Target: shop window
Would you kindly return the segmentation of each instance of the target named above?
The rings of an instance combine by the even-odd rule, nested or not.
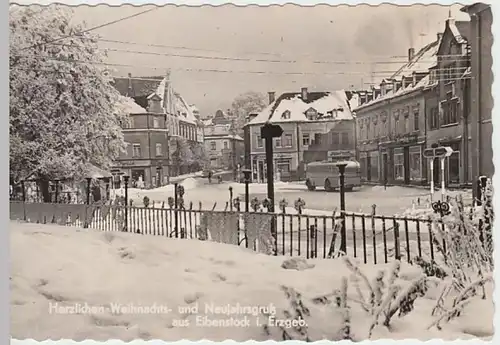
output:
[[[395,150],[394,157],[394,176],[395,180],[404,180],[404,155],[402,151],[397,153]]]

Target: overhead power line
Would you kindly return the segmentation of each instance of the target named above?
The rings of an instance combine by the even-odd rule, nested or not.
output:
[[[275,75],[289,75],[293,76],[314,75],[325,75],[334,76],[343,75],[352,76],[357,78],[369,75],[369,72],[344,72],[342,71],[325,73],[303,72],[285,72],[251,71],[217,70],[219,69],[201,69],[179,68],[175,69],[164,67],[142,66],[136,65],[114,64],[90,62],[61,60],[53,58],[46,58],[47,60],[56,61],[69,64],[81,64],[105,66],[120,67],[149,68],[150,69],[161,70],[163,74],[166,70],[173,70],[187,72],[197,72],[220,73],[231,74],[229,73],[242,74],[266,75],[270,74]],[[60,74],[71,73],[65,71],[46,69],[38,69],[20,68],[18,69],[29,71],[45,73]],[[442,81],[449,81],[471,79],[473,77],[467,76],[462,77],[454,76],[439,79]],[[159,81],[158,77],[129,77],[133,80],[150,81]],[[388,75],[375,75],[379,78],[388,78],[395,73],[394,71],[387,71]],[[463,74],[466,70],[462,68],[458,68],[455,74]],[[128,77],[114,77],[117,78],[130,78]]]
[[[144,14],[150,12],[157,10],[160,7],[156,6],[147,10],[115,20],[96,26],[75,33],[70,35],[64,36],[59,37],[55,39],[34,44],[30,46],[21,48],[21,50],[25,50],[34,48],[41,45],[50,44],[69,38],[76,36],[99,29],[133,18]]]
[[[183,50],[202,51],[216,53],[229,53],[220,50],[200,48],[181,46],[164,45],[160,44],[143,43],[130,41],[116,40],[105,38],[99,37],[97,41],[127,45],[133,45],[146,47]],[[286,57],[287,55],[279,53],[262,52],[252,51],[243,51],[239,52],[235,52],[235,54],[242,54],[265,55],[269,55],[281,57]],[[384,60],[389,59],[406,59],[401,63],[407,63],[408,55],[370,55],[370,56],[382,59]],[[439,55],[444,58],[463,56],[462,54],[450,54],[446,55]],[[303,57],[309,57],[314,54],[302,54],[297,55]],[[326,62],[330,62],[327,59]]]
[[[227,57],[200,55],[193,55],[170,53],[157,52],[112,48],[104,48],[104,50],[109,51],[124,53],[143,55],[177,57],[197,59],[208,60],[234,61],[249,62],[288,63],[286,64],[291,64],[308,62],[314,64],[352,65],[379,65],[386,64],[384,65],[393,64],[404,65],[408,64],[408,61],[397,60],[393,61],[383,60],[385,61],[371,61],[367,60],[363,61],[355,60],[319,61],[315,60],[310,61],[298,60],[287,60],[265,59],[249,58]],[[470,57],[458,54],[454,55],[440,55],[444,58],[453,58],[454,61],[469,61]],[[435,59],[422,59],[415,62],[416,64],[423,63],[437,63],[437,58]],[[67,44],[55,44],[57,45],[69,47],[76,47],[78,46]]]

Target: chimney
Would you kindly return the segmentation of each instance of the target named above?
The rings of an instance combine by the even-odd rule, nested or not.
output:
[[[409,48],[408,51],[408,60],[409,62],[412,61],[413,58],[415,54],[415,48]]]
[[[269,104],[272,104],[275,100],[275,92],[268,92]]]
[[[437,36],[437,41],[441,41],[442,37],[443,37],[443,33],[439,33],[438,31]]]
[[[307,101],[308,97],[308,88],[304,87],[302,88],[301,89],[301,97],[303,101]]]
[[[380,87],[380,92],[381,96],[384,96],[386,93],[386,84],[385,80],[381,82]]]

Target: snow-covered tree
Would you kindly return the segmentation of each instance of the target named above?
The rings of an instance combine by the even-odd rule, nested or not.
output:
[[[200,170],[208,164],[208,158],[204,149],[204,147],[203,143],[196,143],[191,146],[192,155],[192,159],[193,161],[192,166],[194,170]]]
[[[248,115],[253,112],[259,112],[263,110],[267,105],[266,98],[263,94],[251,91],[242,94],[236,97],[233,101],[231,106],[233,115],[236,117],[235,126],[237,130],[241,129],[245,123],[245,120]]]
[[[186,139],[181,137],[175,137],[171,143],[173,148],[173,151],[171,155],[171,161],[174,168],[175,173],[179,174],[183,173],[182,168],[190,165],[193,161],[193,154],[191,150],[190,146]]]
[[[69,8],[56,6],[44,7],[11,8],[9,21],[10,31],[10,113],[9,121],[10,147],[10,177],[15,182],[35,176],[43,179],[66,178],[79,179],[84,173],[85,164],[90,163],[106,169],[125,147],[120,125],[129,120],[124,99],[113,87],[103,65],[104,52],[98,48],[96,36],[89,32],[81,33],[86,27],[72,22],[72,12]]]

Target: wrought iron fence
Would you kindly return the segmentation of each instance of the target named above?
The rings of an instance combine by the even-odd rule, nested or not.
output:
[[[187,207],[177,208],[163,204],[159,207],[138,207],[118,205],[34,203],[18,201],[11,201],[11,218],[37,223],[53,223],[62,225],[83,227],[104,231],[125,231],[145,235],[150,235],[188,239],[209,240],[243,246],[267,254],[294,256],[302,256],[308,258],[330,258],[338,255],[342,225],[345,219],[347,253],[360,258],[366,263],[386,263],[394,259],[401,259],[409,261],[413,258],[426,256],[433,261],[437,253],[435,248],[437,244],[433,236],[433,227],[440,225],[431,219],[400,217],[392,217],[354,213],[333,213],[329,216],[285,213],[253,212],[242,212],[239,206],[224,211],[204,210],[191,204]],[[274,234],[269,230],[274,228]]]

